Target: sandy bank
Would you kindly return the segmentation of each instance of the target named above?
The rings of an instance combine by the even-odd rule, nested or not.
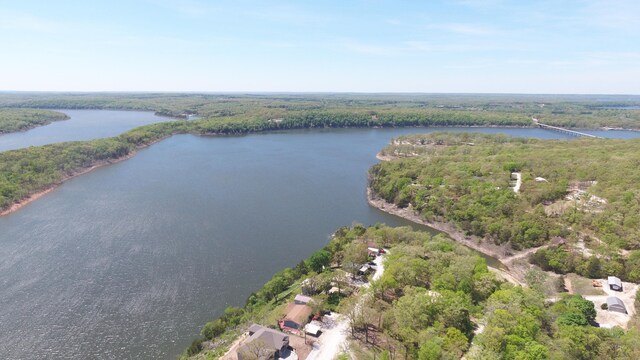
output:
[[[396,159],[397,157],[390,156],[384,155],[380,152],[376,154],[376,159],[377,159],[381,161],[390,161]]]

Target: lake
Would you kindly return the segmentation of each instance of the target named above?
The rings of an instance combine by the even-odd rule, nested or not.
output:
[[[406,129],[367,129],[307,130],[259,134],[237,137],[200,137],[189,135],[174,136],[139,152],[135,157],[70,180],[51,193],[16,212],[0,219],[0,354],[7,359],[41,358],[52,359],[158,359],[173,359],[195,339],[204,323],[215,318],[228,306],[241,306],[248,295],[285,266],[292,266],[326,244],[332,232],[339,227],[358,222],[369,225],[381,222],[394,226],[409,224],[403,220],[370,207],[366,200],[367,169],[377,162],[375,154],[394,137],[404,134],[438,131],[468,131],[548,138],[567,138],[563,134],[537,129],[464,128],[441,129],[410,128]],[[95,111],[90,115],[98,117],[103,111]]]
[[[157,116],[152,112],[105,110],[55,110],[67,114],[70,118],[66,120],[58,121],[22,132],[9,133],[0,135],[0,152],[22,148],[60,142],[86,140],[115,136],[134,128],[153,123],[171,121],[171,118]]]

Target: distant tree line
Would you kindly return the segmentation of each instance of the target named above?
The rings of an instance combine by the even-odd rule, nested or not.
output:
[[[0,134],[27,130],[39,126],[46,125],[53,121],[65,120],[69,117],[62,113],[50,110],[34,109],[16,109],[0,108]]]

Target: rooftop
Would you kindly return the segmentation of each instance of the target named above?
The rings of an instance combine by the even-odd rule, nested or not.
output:
[[[608,276],[608,284],[611,285],[617,285],[621,287],[622,286],[622,282],[621,281],[618,277],[612,276]]]
[[[244,343],[238,350],[238,354],[243,353],[252,353],[249,345],[254,342],[258,342],[267,349],[275,351],[281,349],[289,344],[289,336],[281,332],[262,326],[254,324],[249,328],[249,332],[256,330]]]
[[[312,312],[312,310],[309,306],[302,304],[289,304],[287,307],[286,314],[284,318],[286,320],[290,320],[295,322],[299,324],[302,324],[306,322],[309,316]]]
[[[313,300],[312,298],[301,294],[297,294],[294,300],[295,302],[307,304]]]

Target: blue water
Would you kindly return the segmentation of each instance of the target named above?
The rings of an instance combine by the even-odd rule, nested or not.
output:
[[[68,115],[71,119],[53,122],[47,125],[34,128],[27,131],[0,135],[0,152],[22,148],[60,142],[86,140],[115,136],[139,126],[172,120],[169,118],[157,116],[151,112],[104,110],[57,110]]]
[[[203,324],[219,315],[227,305],[241,306],[248,295],[285,266],[291,266],[326,244],[331,233],[339,227],[358,222],[368,225],[382,222],[395,226],[408,222],[368,206],[366,199],[367,169],[376,163],[375,154],[393,138],[403,134],[438,131],[504,133],[516,136],[562,139],[574,137],[539,129],[461,128],[437,129],[436,128],[307,130],[231,137],[174,136],[139,152],[135,157],[70,180],[51,193],[16,212],[0,219],[0,353],[4,359],[40,358],[45,359],[173,359],[197,336]],[[88,111],[91,118],[98,119],[104,111]]]

